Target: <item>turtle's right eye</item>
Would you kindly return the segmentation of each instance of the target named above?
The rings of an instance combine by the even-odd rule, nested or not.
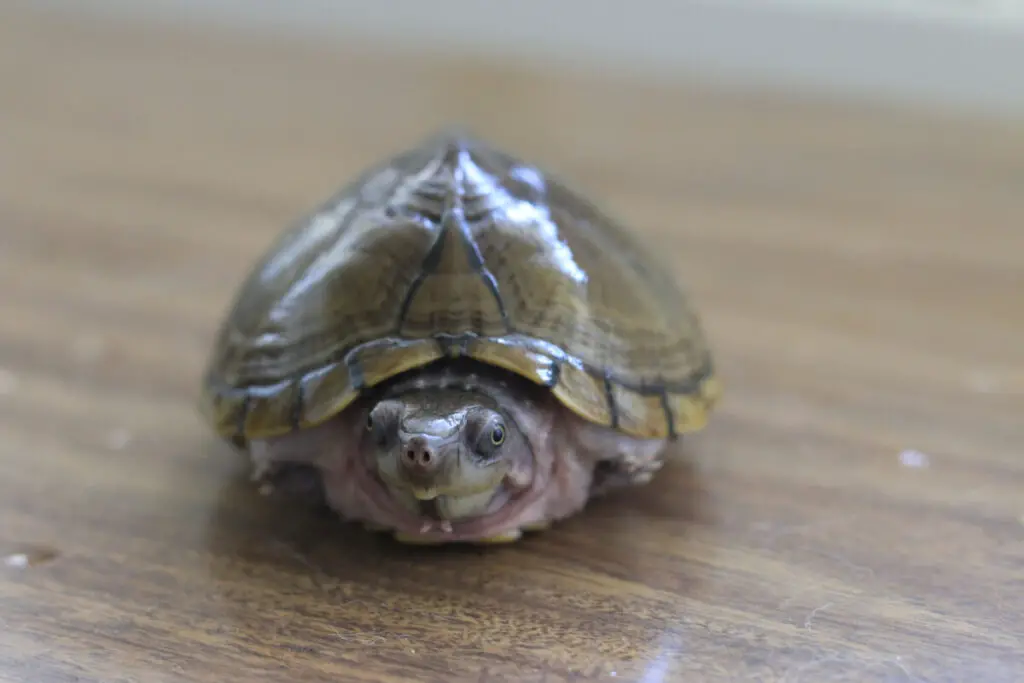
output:
[[[396,435],[397,417],[395,406],[388,404],[379,404],[367,414],[365,420],[365,428],[369,434],[369,438],[375,443],[378,448],[386,448]]]
[[[384,422],[375,420],[372,414],[367,416],[366,421],[366,428],[375,444],[380,448],[384,448],[387,444],[388,440]]]

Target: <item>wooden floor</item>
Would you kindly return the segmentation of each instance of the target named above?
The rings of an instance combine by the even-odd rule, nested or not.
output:
[[[813,104],[606,84],[483,66],[167,32],[67,25],[0,10],[0,513],[0,680],[24,682],[429,681],[1022,681],[1024,675],[1024,126],[1002,128]],[[684,442],[673,464],[647,489],[618,494],[565,524],[506,549],[445,551],[409,549],[258,495],[247,485],[245,464],[208,432],[194,411],[199,375],[217,322],[245,271],[280,229],[334,191],[357,170],[450,121],[468,122],[477,132],[571,178],[653,240],[674,263],[702,312],[726,383],[726,395],[708,430]]]

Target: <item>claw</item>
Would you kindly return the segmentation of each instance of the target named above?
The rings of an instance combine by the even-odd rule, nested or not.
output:
[[[449,534],[453,532],[453,527],[450,521],[446,520],[440,521],[440,529],[445,533]]]

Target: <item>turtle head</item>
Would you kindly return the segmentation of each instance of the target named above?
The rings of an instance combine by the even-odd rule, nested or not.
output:
[[[516,463],[521,462],[529,447],[526,439],[513,420],[490,397],[467,390],[432,388],[421,388],[381,400],[368,412],[366,428],[372,445],[374,463],[378,474],[395,496],[402,498],[407,507],[435,500],[449,511],[437,511],[442,517],[451,519],[483,512],[498,492]]]

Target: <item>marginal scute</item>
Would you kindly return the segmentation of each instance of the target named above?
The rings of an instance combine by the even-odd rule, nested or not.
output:
[[[666,401],[673,415],[675,434],[682,434],[697,431],[705,427],[711,412],[717,403],[721,392],[721,383],[715,375],[710,375],[703,380],[695,391],[690,393],[668,393]]]
[[[403,372],[423,366],[442,357],[442,352],[437,343],[430,339],[420,339],[407,342],[397,342],[385,345],[380,344],[362,347],[350,355],[352,362],[357,363],[361,373],[363,386],[372,387]]]
[[[723,390],[721,379],[717,375],[712,372],[701,382],[700,392],[700,396],[706,411],[709,412],[716,407],[721,397]]]
[[[278,239],[245,280],[218,334],[207,368],[202,410],[210,424],[227,439],[268,437],[322,423],[353,403],[363,390],[444,357],[463,355],[520,375],[550,389],[560,402],[582,417],[641,438],[665,438],[703,428],[721,392],[703,329],[684,292],[652,249],[583,196],[549,174],[464,133],[444,133],[368,169]]]
[[[613,415],[608,401],[603,378],[598,378],[572,363],[565,363],[559,369],[558,382],[553,389],[554,395],[571,410],[583,417],[601,425],[611,426],[613,422]]]
[[[551,386],[557,376],[557,369],[555,361],[546,355],[522,346],[486,339],[478,339],[469,344],[468,355],[473,359],[513,372],[544,386]]]
[[[301,411],[298,427],[307,427],[314,426],[326,421],[349,405],[357,396],[358,392],[353,385],[351,376],[345,363],[338,362],[308,373],[300,380],[301,394]]]
[[[267,438],[284,434],[292,430],[296,402],[299,401],[299,384],[291,379],[270,385],[251,387],[248,391],[247,404],[245,408],[243,429],[241,435],[247,438]]]
[[[247,394],[244,390],[232,389],[222,386],[208,386],[202,397],[200,404],[200,409],[217,432],[227,437],[235,436],[241,423]]]
[[[660,393],[640,393],[615,382],[610,382],[611,395],[617,410],[619,429],[626,433],[643,438],[656,438],[661,435],[668,434],[670,430],[662,399]]]

